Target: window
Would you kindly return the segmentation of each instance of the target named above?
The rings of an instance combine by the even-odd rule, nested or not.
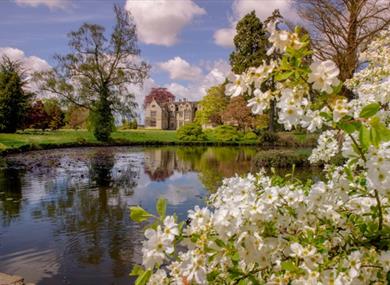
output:
[[[191,111],[190,110],[186,110],[185,112],[184,110],[184,119],[186,120],[190,120],[191,118]]]
[[[150,126],[152,127],[156,127],[156,111],[151,111]]]

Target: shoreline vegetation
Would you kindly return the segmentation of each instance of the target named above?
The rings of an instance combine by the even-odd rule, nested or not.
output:
[[[208,137],[207,140],[197,141],[183,141],[178,139],[176,135],[176,131],[139,129],[135,130],[124,130],[113,132],[111,141],[105,142],[101,142],[95,139],[92,133],[86,130],[67,130],[64,129],[55,131],[47,131],[27,130],[12,134],[0,133],[0,155],[37,150],[54,149],[58,148],[79,147],[110,146],[162,146],[167,145],[198,146],[248,146],[271,147],[300,148],[310,148],[315,146],[317,136],[312,134],[285,132],[276,133],[275,138],[271,141],[264,141],[258,138],[248,140],[244,138],[238,140],[228,141],[218,140],[212,137]]]

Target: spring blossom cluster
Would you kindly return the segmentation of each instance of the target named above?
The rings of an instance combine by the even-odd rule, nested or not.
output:
[[[269,26],[272,46],[269,53],[278,52],[283,54],[279,60],[267,62],[240,75],[231,75],[225,92],[230,96],[251,95],[248,104],[256,115],[271,109],[271,102],[275,102],[279,121],[288,130],[298,126],[312,132],[319,131],[318,146],[313,151],[309,159],[311,163],[324,165],[324,179],[315,182],[296,179],[293,174],[283,177],[276,175],[269,176],[263,171],[257,174],[225,179],[222,186],[209,199],[209,207],[196,207],[189,211],[187,223],[179,223],[176,217],[165,215],[165,210],[160,210],[160,215],[146,232],[143,247],[143,266],[132,271],[140,284],[267,284],[271,285],[350,284],[388,284],[390,268],[390,145],[389,114],[390,90],[386,81],[389,74],[389,47],[390,31],[385,32],[377,38],[362,56],[370,62],[366,70],[359,71],[347,84],[356,94],[355,99],[349,100],[341,94],[337,66],[331,61],[308,63],[307,58],[311,56],[307,40],[297,32],[279,31],[274,24]],[[321,105],[315,104],[312,99],[325,94],[328,99]],[[272,79],[274,86],[266,90],[261,89],[262,83]]]

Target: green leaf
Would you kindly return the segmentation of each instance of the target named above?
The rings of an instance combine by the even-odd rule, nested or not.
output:
[[[225,243],[221,240],[220,239],[216,239],[215,242],[218,246],[222,248],[225,247]]]
[[[298,270],[298,267],[291,261],[286,261],[281,264],[282,270],[290,271],[293,272]]]
[[[242,272],[236,267],[232,267],[234,268],[229,268],[228,270],[230,278],[234,279],[233,280],[238,278],[242,276]]]
[[[340,121],[337,125],[340,129],[344,130],[346,133],[351,134],[356,130],[356,129],[355,125],[348,122],[342,121]]]
[[[211,271],[211,272],[207,274],[207,280],[210,282],[214,281],[219,274],[220,273],[216,270],[215,270]]]
[[[143,272],[137,279],[135,282],[135,285],[145,285],[148,281],[150,278],[152,274],[152,271],[150,270]]]
[[[379,103],[371,103],[363,108],[359,116],[362,118],[369,118],[373,116],[379,111],[381,107]]]
[[[153,216],[153,215],[149,213],[139,206],[132,206],[134,207],[130,207],[130,217],[133,221],[138,222],[142,222],[149,219],[149,218]]]
[[[252,283],[252,285],[260,285],[260,282],[253,276],[252,275],[248,276],[249,279]]]
[[[130,272],[130,276],[138,276],[144,273],[144,269],[140,266],[139,265],[135,265],[132,269],[131,274]]]
[[[156,204],[156,208],[157,212],[160,216],[162,218],[164,218],[166,214],[167,200],[163,198],[159,198]]]
[[[329,114],[325,112],[320,112],[320,116],[321,116],[327,120],[332,120],[332,115]]]
[[[381,142],[386,141],[390,141],[390,130],[381,122],[380,122],[379,118],[375,117],[373,119],[372,117],[370,124],[371,124],[370,135],[370,139],[372,143],[375,147],[378,147]]]
[[[275,76],[275,80],[280,81],[282,81],[288,79],[293,73],[293,71],[289,71],[291,72],[279,73]]]
[[[370,132],[368,128],[363,125],[362,125],[359,132],[359,138],[361,145],[364,149],[368,149],[368,148],[370,144]]]

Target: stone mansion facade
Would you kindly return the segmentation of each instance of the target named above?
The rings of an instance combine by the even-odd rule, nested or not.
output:
[[[198,102],[192,102],[185,100],[187,99],[176,101],[176,102],[171,99],[165,102],[158,102],[155,98],[151,102],[144,106],[145,122],[145,128],[155,129],[170,130],[175,130],[187,123],[190,123],[194,121],[196,112],[198,107]]]

